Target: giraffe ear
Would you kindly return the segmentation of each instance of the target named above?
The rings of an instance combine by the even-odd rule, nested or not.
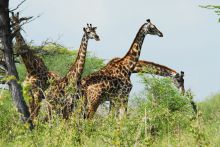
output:
[[[95,30],[98,28],[96,27],[92,28]]]
[[[150,19],[145,20],[149,23],[151,22]]]
[[[83,29],[84,32],[86,32],[85,26]]]

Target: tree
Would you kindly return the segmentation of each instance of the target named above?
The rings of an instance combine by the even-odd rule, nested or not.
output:
[[[214,9],[215,11],[214,12],[218,15],[220,16],[220,6],[214,5],[207,5],[205,6],[201,6],[199,7],[210,9]],[[220,17],[218,21],[220,22]]]
[[[0,41],[2,49],[3,55],[4,56],[2,61],[1,62],[1,66],[2,64],[4,68],[5,66],[5,72],[6,70],[7,77],[9,77],[7,82],[9,86],[9,89],[11,93],[13,101],[18,111],[21,115],[22,122],[23,121],[29,123],[32,130],[33,126],[32,121],[30,118],[30,114],[28,110],[28,107],[25,102],[22,93],[22,88],[20,84],[18,82],[19,79],[17,71],[15,64],[13,55],[12,42],[12,35],[10,25],[9,10],[8,5],[9,7],[9,0],[1,0],[0,3]]]

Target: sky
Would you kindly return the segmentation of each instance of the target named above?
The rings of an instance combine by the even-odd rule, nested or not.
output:
[[[185,85],[186,89],[191,89],[195,95],[195,100],[200,101],[215,93],[220,92],[220,69],[218,64],[220,63],[220,49],[219,45],[220,27],[220,23],[218,23],[218,16],[211,10],[200,8],[199,5],[207,5],[209,4],[220,5],[220,0],[129,0],[63,0],[62,2],[59,0],[27,0],[19,9],[22,16],[34,16],[41,15],[41,17],[23,27],[25,31],[24,36],[28,41],[33,41],[36,45],[47,39],[51,39],[60,43],[72,50],[79,48],[80,43],[83,33],[83,28],[87,23],[91,23],[97,27],[97,33],[100,37],[101,41],[97,42],[93,40],[89,42],[88,49],[98,57],[105,59],[107,61],[115,57],[123,57],[128,50],[140,26],[149,18],[165,36],[162,38],[155,36],[146,36],[142,49],[140,59],[154,62],[165,65],[176,70],[185,72]],[[140,78],[135,75],[131,75],[133,85],[132,94],[138,93],[145,88],[140,82]],[[10,8],[15,8],[22,0],[10,0]]]

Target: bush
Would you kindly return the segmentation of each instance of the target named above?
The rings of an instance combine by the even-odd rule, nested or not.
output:
[[[190,130],[191,128],[192,119],[196,116],[192,108],[191,103],[191,97],[188,95],[182,95],[175,86],[172,82],[172,80],[168,78],[159,78],[142,75],[141,74],[142,80],[145,85],[146,90],[144,92],[145,98],[140,100],[136,100],[138,104],[135,104],[137,108],[137,114],[141,115],[143,120],[145,120],[145,124],[143,129],[144,135],[142,140],[147,139],[149,144],[157,142],[159,138],[163,139],[164,138],[169,137],[168,140],[173,140],[174,143],[176,138],[178,141],[179,139],[177,136],[186,130]]]

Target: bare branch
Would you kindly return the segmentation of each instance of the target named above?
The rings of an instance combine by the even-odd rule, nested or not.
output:
[[[26,32],[22,29],[22,26],[35,20],[41,16],[42,14],[37,15],[39,16],[33,17],[34,16],[29,17],[25,17],[19,18],[19,11],[16,16],[15,14],[14,16],[14,12],[12,12],[11,23],[11,27],[13,31],[11,34],[12,39],[13,38],[17,35],[15,34],[22,30],[22,31]],[[18,26],[16,28],[16,25],[20,25]]]
[[[19,26],[22,26],[35,20],[42,16],[43,13],[39,14],[38,16],[34,17],[23,17],[26,18],[26,21]],[[21,17],[21,19],[22,19],[22,18]]]
[[[8,11],[11,12],[12,12],[18,9],[26,0],[24,0],[20,2],[17,6],[17,7],[11,10]]]

